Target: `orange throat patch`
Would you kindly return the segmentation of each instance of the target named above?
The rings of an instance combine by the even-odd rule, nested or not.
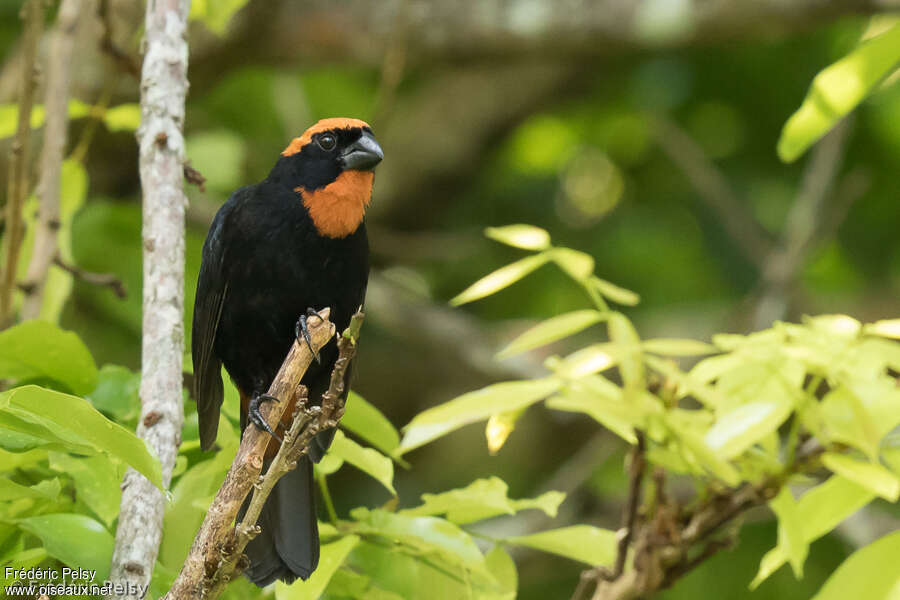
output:
[[[372,171],[351,170],[342,172],[335,181],[321,189],[310,191],[301,186],[293,189],[303,197],[303,203],[311,217],[315,227],[320,234],[332,238],[342,238],[354,233],[362,222],[371,198],[374,175]]]

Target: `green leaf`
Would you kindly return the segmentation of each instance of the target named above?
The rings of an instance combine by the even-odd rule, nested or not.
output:
[[[290,586],[281,581],[277,582],[275,588],[275,600],[317,600],[325,590],[337,570],[344,562],[347,556],[356,546],[361,539],[354,535],[349,535],[334,542],[322,545],[320,551],[319,565],[307,581],[298,580]]]
[[[545,253],[524,258],[503,267],[485,276],[477,281],[450,301],[451,305],[458,306],[490,295],[514,283],[549,261],[549,256]]]
[[[884,467],[879,464],[860,461],[838,453],[828,452],[822,456],[822,463],[833,472],[864,487],[879,496],[891,502],[896,502],[900,496],[900,479]]]
[[[589,283],[602,295],[611,301],[622,305],[631,306],[637,305],[640,301],[640,296],[636,293],[632,291],[595,276],[590,279]]]
[[[18,521],[19,527],[38,537],[49,555],[70,566],[96,570],[96,581],[103,581],[107,578],[114,545],[114,538],[100,523],[84,515],[74,514],[50,514],[22,519]]]
[[[871,324],[867,324],[863,329],[866,334],[895,339],[900,339],[900,319],[893,319],[891,320],[881,320]]]
[[[548,344],[575,334],[605,319],[605,314],[595,310],[579,310],[552,317],[529,329],[520,335],[496,355],[499,360]]]
[[[514,514],[518,511],[532,508],[541,510],[550,517],[555,517],[559,506],[565,498],[565,494],[553,491],[547,492],[536,498],[515,500],[508,498],[508,485],[496,476],[488,479],[478,479],[465,487],[437,494],[422,494],[423,504],[415,508],[400,510],[400,514],[415,516],[445,515],[448,520],[461,525],[482,520],[503,514]]]
[[[109,108],[104,111],[103,118],[104,123],[109,131],[114,132],[124,131],[131,132],[136,131],[140,124],[141,118],[141,110],[139,105],[135,103],[127,103]]]
[[[897,600],[900,589],[900,572],[897,568],[897,558],[900,554],[900,531],[895,531],[856,551],[839,566],[812,600],[845,600],[849,598],[858,598],[868,600]]]
[[[645,376],[641,352],[640,339],[632,323],[620,312],[611,312],[608,317],[608,327],[610,340],[617,346],[617,350],[621,352],[619,366],[620,371],[626,388],[633,389],[643,389],[645,385]]]
[[[121,495],[120,486],[124,473],[106,457],[101,455],[84,458],[76,458],[63,453],[51,452],[49,456],[50,467],[71,477],[75,483],[76,499],[80,500],[109,527],[119,514]]]
[[[696,340],[688,339],[666,338],[647,339],[642,342],[643,350],[649,353],[668,356],[694,356],[708,354],[719,353],[718,349],[711,345]]]
[[[709,447],[704,438],[697,430],[696,426],[700,420],[694,415],[695,411],[677,411],[673,410],[664,414],[664,421],[683,449],[687,450],[699,466],[720,479],[730,486],[737,486],[741,479],[737,469],[716,451]],[[692,420],[688,421],[688,415]]]
[[[405,434],[399,449],[401,454],[431,441],[465,425],[487,419],[493,414],[512,411],[528,406],[557,391],[562,385],[560,381],[554,378],[539,379],[498,383],[463,395],[420,413],[404,428]]]
[[[212,32],[220,36],[224,35],[232,16],[244,6],[248,0],[192,0],[190,10],[190,19],[202,21]]]
[[[6,501],[24,498],[55,500],[61,491],[61,487],[58,479],[48,480],[41,481],[38,485],[27,486],[16,483],[4,477],[0,479],[0,501]]]
[[[446,520],[428,516],[415,517],[403,514],[392,513],[379,509],[372,510],[359,508],[351,512],[351,516],[358,522],[354,530],[359,533],[378,535],[426,552],[437,552],[455,563],[471,568],[484,569],[484,557],[468,533]]]
[[[805,542],[810,544],[831,531],[842,521],[870,502],[875,495],[863,487],[838,475],[834,475],[826,481],[804,494],[797,503],[797,512],[801,515]],[[751,589],[755,588],[788,561],[788,550],[780,543],[763,557],[758,573],[750,585]]]
[[[0,379],[24,380],[42,378],[48,378],[63,384],[75,394],[86,394],[95,387],[97,380],[97,368],[88,349],[76,334],[62,330],[48,322],[32,320],[18,324],[0,333]]]
[[[900,58],[900,24],[897,24],[881,34],[863,42],[852,52],[823,70],[814,79],[807,95],[801,106],[786,122],[778,143],[778,155],[784,162],[792,162],[836,124],[838,120],[848,113],[864,100],[885,77],[895,69]]]
[[[735,458],[769,434],[778,429],[791,413],[793,406],[789,399],[782,395],[781,397],[773,396],[769,399],[742,404],[718,417],[715,424],[706,432],[705,441],[709,448],[726,459]]]
[[[60,438],[81,440],[95,449],[125,462],[144,475],[161,490],[162,485],[159,461],[149,450],[145,442],[126,429],[107,419],[84,399],[30,385],[12,389],[0,395],[0,413],[10,412],[17,417],[39,424],[59,437],[50,439],[54,441]]]
[[[593,273],[595,262],[592,256],[586,253],[568,248],[554,248],[550,253],[552,260],[565,272],[576,281],[581,282],[587,282]]]
[[[610,343],[602,343],[588,346],[574,352],[561,361],[553,365],[545,365],[552,368],[560,376],[572,379],[577,379],[603,371],[618,363],[618,354],[617,347]]]
[[[518,576],[515,563],[510,555],[501,545],[497,544],[485,555],[485,559],[488,569],[494,576],[500,586],[503,600],[515,600],[518,588]]]
[[[524,536],[508,538],[504,542],[511,544],[529,547],[546,552],[562,556],[594,566],[611,564],[616,556],[617,539],[616,532],[585,525],[577,525]]]
[[[796,578],[800,579],[803,575],[803,565],[808,555],[809,545],[805,538],[802,516],[788,486],[784,486],[776,497],[768,503],[778,519],[778,545],[785,549]]]
[[[485,235],[494,240],[507,245],[528,250],[543,250],[549,248],[551,239],[549,233],[545,230],[531,225],[523,224],[516,224],[500,227],[490,227],[485,229]]]
[[[104,365],[99,371],[97,387],[85,397],[99,410],[108,414],[118,422],[128,421],[134,418],[139,414],[140,408],[139,389],[140,385],[140,374],[133,372],[125,367],[114,365]]]
[[[485,427],[485,437],[489,453],[495,456],[503,446],[510,435],[515,429],[516,424],[519,419],[525,412],[526,408],[499,413],[493,415],[489,418]]]
[[[400,441],[400,435],[391,423],[377,408],[355,392],[351,391],[347,400],[345,413],[339,424],[344,428],[358,436],[385,454],[390,455],[398,448]]]
[[[589,416],[608,429],[631,444],[637,443],[637,439],[634,433],[634,427],[643,424],[646,413],[643,406],[639,403],[624,401],[624,397],[620,390],[614,395],[593,392],[582,385],[576,385],[568,388],[548,399],[545,403],[547,407],[551,409],[572,412],[580,412]]]
[[[385,487],[392,495],[396,496],[396,492],[393,487],[393,463],[390,458],[371,448],[365,448],[345,436],[343,432],[338,430],[329,449],[329,453],[361,470],[375,479]]]

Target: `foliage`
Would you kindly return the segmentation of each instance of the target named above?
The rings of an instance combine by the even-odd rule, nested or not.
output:
[[[769,504],[779,523],[778,545],[763,558],[754,587],[788,561],[799,578],[811,543],[877,497],[895,503],[900,495],[900,466],[896,462],[897,442],[889,435],[900,423],[900,392],[895,381],[900,368],[900,319],[864,325],[844,314],[806,318],[803,324],[777,323],[770,329],[747,335],[717,334],[711,344],[689,339],[640,339],[627,316],[606,306],[617,298],[597,286],[592,263],[575,250],[551,247],[549,235],[532,227],[515,225],[486,232],[494,240],[536,252],[512,265],[555,263],[587,292],[595,307],[550,318],[519,335],[497,357],[503,357],[558,341],[604,321],[609,340],[592,343],[563,357],[551,356],[543,363],[551,374],[535,380],[502,382],[467,394],[421,413],[406,427],[401,449],[411,449],[468,423],[513,414],[512,424],[530,405],[542,402],[550,409],[584,413],[632,445],[639,430],[648,440],[647,458],[651,464],[692,479],[699,499],[730,489],[780,479],[782,488]],[[519,280],[524,272],[504,267],[478,281],[454,299],[459,304],[490,295]],[[822,466],[833,474],[796,501],[790,487]],[[682,369],[673,357],[706,356],[689,369]],[[486,434],[488,443],[496,451],[506,438],[498,442],[489,419]],[[801,449],[812,446],[818,450],[801,458]],[[618,378],[607,376],[615,367]]]

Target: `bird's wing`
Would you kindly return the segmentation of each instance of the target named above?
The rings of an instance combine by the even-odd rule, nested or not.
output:
[[[193,393],[197,406],[201,447],[205,450],[211,448],[216,439],[220,409],[223,399],[223,385],[221,377],[221,362],[214,349],[217,329],[228,290],[224,237],[224,233],[229,214],[237,197],[243,190],[238,190],[218,212],[211,226],[203,248],[201,269],[198,280],[193,319],[192,338],[192,355],[194,371]]]

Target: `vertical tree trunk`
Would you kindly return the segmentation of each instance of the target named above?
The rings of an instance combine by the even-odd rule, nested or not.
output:
[[[142,121],[137,135],[140,148],[140,173],[143,192],[143,298],[141,402],[142,410],[138,433],[160,457],[164,485],[168,487],[177,454],[183,420],[182,405],[182,360],[184,348],[183,314],[184,294],[184,218],[186,199],[183,190],[183,165],[185,153],[183,131],[187,77],[188,46],[185,39],[190,0],[148,0],[146,11],[145,55],[142,69],[141,92]],[[148,586],[160,543],[165,502],[164,494],[137,472],[129,470],[123,483],[122,502],[110,577],[112,581],[131,584],[125,598],[140,598],[143,586]]]
[[[82,0],[63,0],[59,9],[56,28],[51,37],[45,95],[45,111],[46,117],[40,166],[40,176],[37,192],[40,204],[33,251],[24,283],[25,295],[21,311],[22,320],[38,318],[41,312],[44,288],[50,266],[58,253],[58,235],[60,224],[60,185],[62,164],[67,139],[69,90],[75,34],[84,8]]]

